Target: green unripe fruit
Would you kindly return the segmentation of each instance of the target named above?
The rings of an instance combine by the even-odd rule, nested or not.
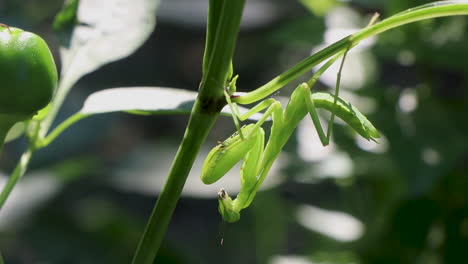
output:
[[[0,151],[3,144],[5,135],[12,126],[17,122],[30,119],[41,109],[48,105],[54,94],[57,84],[58,76],[54,60],[50,51],[44,40],[36,34],[24,31],[20,29],[9,27],[0,23],[0,134]]]
[[[0,114],[7,114],[31,116],[44,107],[50,102],[54,93],[57,83],[57,72],[53,57],[45,41],[38,35],[15,28],[0,26],[0,73],[2,77],[0,79]]]

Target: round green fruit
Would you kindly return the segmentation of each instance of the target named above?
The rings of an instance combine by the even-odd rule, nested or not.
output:
[[[23,116],[27,119],[31,117],[50,102],[54,93],[57,83],[58,76],[55,63],[52,55],[47,45],[43,39],[36,34],[0,24],[0,116],[11,115],[20,117]]]

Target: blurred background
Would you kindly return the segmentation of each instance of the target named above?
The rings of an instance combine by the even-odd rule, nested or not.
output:
[[[235,169],[218,184],[206,186],[199,181],[200,166],[206,154],[217,142],[229,136],[235,129],[230,118],[220,117],[195,164],[174,215],[156,263],[266,263],[273,264],[456,263],[468,263],[468,95],[468,17],[451,17],[420,22],[387,32],[361,44],[350,52],[343,71],[341,96],[356,105],[374,124],[383,135],[378,144],[366,142],[339,122],[335,123],[333,142],[327,149],[321,146],[311,121],[307,119],[300,124],[252,205],[242,212],[241,220],[234,224],[223,224],[217,210],[216,192],[223,186],[232,196],[239,187],[239,170]],[[48,147],[36,153],[28,172],[18,185],[0,213],[0,248],[7,264],[22,263],[129,263],[164,180],[183,134],[188,117],[183,115],[137,116],[126,114],[108,114],[89,118],[74,125]],[[356,0],[350,1],[320,0],[278,1],[268,0],[247,0],[234,61],[235,73],[239,74],[238,89],[245,91],[253,90],[319,49],[367,25],[375,11],[384,17],[430,1],[414,0]],[[131,56],[106,65],[79,80],[69,95],[57,119],[61,121],[79,110],[88,95],[100,89],[133,86],[156,86],[180,88],[196,91],[201,77],[207,0],[162,0],[157,11],[157,25],[149,39]],[[63,5],[63,0],[0,0],[0,22],[40,34],[49,43],[60,66],[58,39],[52,29],[53,18]],[[23,138],[5,145],[1,161],[0,185],[3,185],[27,145]],[[337,68],[328,70],[315,90],[334,89]],[[275,94],[275,98],[287,97],[299,82],[311,77],[311,73]]]

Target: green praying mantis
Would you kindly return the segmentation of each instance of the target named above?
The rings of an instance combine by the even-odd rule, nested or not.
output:
[[[227,139],[219,144],[210,151],[204,163],[200,179],[206,184],[211,184],[217,181],[243,158],[243,163],[240,170],[241,189],[236,198],[232,199],[223,188],[218,192],[219,211],[224,221],[232,223],[240,220],[240,211],[250,205],[274,162],[299,123],[308,113],[316,128],[319,138],[324,146],[329,145],[335,115],[342,119],[361,136],[368,140],[375,140],[380,137],[379,133],[369,120],[353,106],[348,102],[338,97],[340,85],[341,73],[346,55],[352,44],[346,50],[336,55],[318,70],[308,82],[300,84],[293,92],[287,105],[284,109],[279,101],[272,98],[266,99],[259,103],[243,115],[239,113],[236,103],[230,102],[243,94],[236,92],[236,85],[237,75],[232,79],[226,89],[226,99],[233,113],[234,122],[237,128],[237,132]],[[321,75],[341,56],[343,56],[337,78],[335,94],[316,92],[312,93],[311,89]],[[332,112],[326,134],[320,122],[316,108],[321,108]],[[240,127],[237,119],[244,121],[254,114],[265,110],[261,119],[256,123]],[[270,116],[272,120],[270,135],[265,146],[265,132],[261,126]],[[264,98],[255,98],[259,100]]]

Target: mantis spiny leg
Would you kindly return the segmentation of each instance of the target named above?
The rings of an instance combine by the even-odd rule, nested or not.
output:
[[[341,81],[341,75],[344,64],[346,57],[347,54],[349,50],[349,47],[347,48],[343,56],[337,76],[335,92],[334,97],[334,103],[333,107],[336,109],[339,93]],[[334,119],[337,111],[333,110],[328,124],[327,133],[327,144],[329,143],[329,139],[330,139],[334,123]]]
[[[345,60],[348,52],[352,46],[353,45],[349,45],[345,51],[343,55],[342,61],[341,61],[338,73],[337,74],[336,85],[334,97],[334,106],[332,107],[336,108],[338,100],[339,93],[341,81],[341,76]],[[328,144],[330,139],[333,127],[335,115],[336,115],[334,110],[332,112],[328,125],[327,131],[326,144]],[[372,26],[377,20],[380,14],[376,13],[372,16],[372,17],[369,23],[366,27]]]
[[[325,134],[319,119],[314,102],[309,96],[305,96],[304,98],[306,105],[319,137],[323,146],[328,146],[331,135],[335,113],[335,111],[332,111],[332,115],[329,122],[327,129],[327,133]],[[339,53],[329,60],[323,66],[319,68],[316,72],[309,80],[306,85],[302,84],[302,89],[310,89],[310,93],[312,94],[312,89],[315,84],[319,78],[330,66],[334,64],[336,60],[340,57],[342,53]],[[339,89],[342,66],[348,49],[344,53],[342,63],[339,72],[337,76],[337,88],[335,92],[334,109],[336,108]]]
[[[346,50],[336,55],[324,64],[312,77],[307,83],[312,93],[312,88],[318,79],[339,57],[343,54],[342,60],[337,74],[336,85],[334,96],[333,108],[335,110],[331,111],[331,116],[328,123],[327,131],[326,136],[322,127],[315,107],[314,100],[307,98],[305,99],[309,112],[322,144],[325,146],[329,144],[333,128],[334,123],[334,119],[336,115],[336,110],[337,105],[339,96],[339,92],[341,84],[341,76],[345,60],[348,52],[353,46],[357,44],[350,43]],[[380,14],[375,13],[372,17],[369,23],[366,27],[372,26],[377,20]]]

